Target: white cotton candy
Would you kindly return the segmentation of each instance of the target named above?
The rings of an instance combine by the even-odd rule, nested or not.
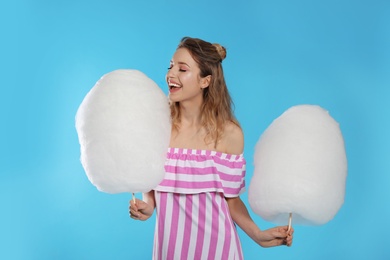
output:
[[[88,177],[92,184],[96,186],[98,190],[109,193],[132,192],[146,192],[152,189],[160,183],[164,176],[164,165],[169,142],[171,129],[170,118],[170,111],[167,97],[155,83],[141,72],[136,70],[116,70],[103,76],[90,91],[83,100],[76,114],[76,127],[81,148],[81,162]]]
[[[264,219],[271,222],[284,225],[288,223],[289,212],[293,213],[293,224],[321,225],[331,220],[342,206],[344,199],[347,170],[347,162],[343,138],[338,124],[322,107],[311,105],[299,105],[289,109],[273,122],[262,135],[257,143],[254,158],[254,173],[250,184],[248,197],[250,205],[253,211]]]

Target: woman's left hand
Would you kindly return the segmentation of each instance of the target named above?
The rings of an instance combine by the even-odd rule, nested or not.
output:
[[[293,235],[294,230],[292,227],[288,232],[288,226],[279,226],[281,227],[276,227],[268,229],[269,230],[260,231],[257,236],[256,242],[263,247],[270,247],[284,245],[290,246],[292,245]]]

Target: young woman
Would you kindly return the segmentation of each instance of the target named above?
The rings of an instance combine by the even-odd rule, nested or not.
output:
[[[264,247],[292,244],[293,230],[287,231],[287,227],[276,227],[263,231],[258,228],[251,218],[246,207],[239,196],[244,191],[245,161],[243,154],[244,140],[242,131],[231,109],[232,102],[223,76],[222,61],[226,56],[226,49],[220,45],[194,38],[184,37],[180,43],[171,61],[166,78],[169,89],[169,96],[171,104],[172,132],[165,168],[166,172],[165,179],[151,192],[144,194],[143,200],[130,201],[130,217],[137,220],[146,220],[151,216],[156,208],[156,223],[153,259],[244,259],[235,223],[258,244]]]

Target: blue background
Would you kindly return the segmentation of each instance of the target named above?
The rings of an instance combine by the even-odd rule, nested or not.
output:
[[[166,92],[164,77],[171,57],[180,39],[184,36],[198,37],[224,45],[228,51],[227,59],[223,63],[227,81],[236,106],[236,114],[242,125],[246,138],[245,155],[248,162],[247,181],[248,185],[252,176],[254,147],[261,134],[271,122],[289,107],[299,104],[317,104],[328,110],[340,124],[345,140],[349,167],[344,205],[333,220],[322,226],[295,226],[294,244],[291,248],[283,247],[265,249],[258,246],[239,230],[246,259],[390,259],[388,239],[390,228],[390,137],[390,0],[270,1],[141,0],[135,1],[116,0],[104,1],[79,0],[59,1],[36,0],[1,1],[0,10],[1,47],[0,52],[1,75],[0,110],[1,119],[0,140],[0,206],[0,259],[150,259],[153,242],[154,220],[139,223],[128,218],[129,194],[112,195],[99,192],[88,180],[79,161],[79,147],[74,121],[76,111],[84,97],[102,75],[115,69],[126,68],[142,70]],[[274,226],[252,213],[255,222],[263,229]],[[248,205],[246,193],[241,199]]]

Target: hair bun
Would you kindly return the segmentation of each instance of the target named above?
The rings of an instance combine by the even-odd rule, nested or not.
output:
[[[226,48],[217,43],[214,43],[213,45],[216,49],[221,59],[220,61],[222,62],[226,57]]]

